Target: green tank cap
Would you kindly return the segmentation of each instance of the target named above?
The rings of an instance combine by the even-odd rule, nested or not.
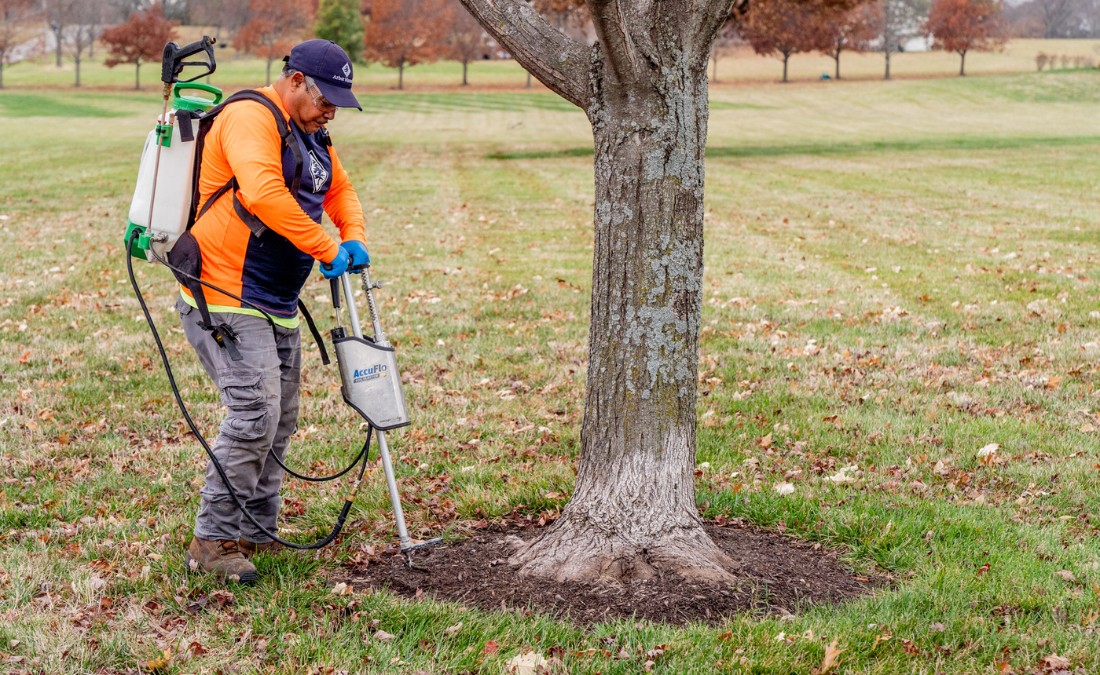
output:
[[[223,95],[220,89],[211,85],[197,82],[178,82],[173,87],[172,107],[177,110],[205,111],[220,103]],[[182,93],[191,90],[204,92],[211,97],[195,96]]]

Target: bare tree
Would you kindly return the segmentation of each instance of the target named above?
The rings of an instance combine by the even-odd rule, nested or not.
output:
[[[39,16],[38,4],[32,0],[0,0],[0,89],[4,87],[3,76],[3,69],[9,62],[19,58],[13,56],[18,49],[32,39],[32,33],[27,26]]]
[[[881,22],[882,45],[884,56],[884,80],[891,80],[891,56],[900,50],[905,40],[920,33],[925,19],[928,13],[929,0],[878,0],[875,11]]]
[[[212,35],[219,40],[219,45],[223,45],[221,32],[223,28],[228,34],[235,35],[248,21],[250,17],[248,0],[189,0],[189,13],[193,21],[201,25],[211,26],[214,30]]]
[[[593,47],[563,34],[524,0],[461,0],[492,37],[543,84],[585,111],[593,129],[595,152],[595,242],[586,407],[582,429],[582,446],[574,492],[562,515],[544,534],[515,553],[509,561],[525,574],[567,580],[648,578],[668,573],[717,582],[731,582],[734,564],[705,533],[694,498],[695,412],[702,269],[704,154],[708,104],[706,70],[713,40],[730,10],[732,0],[674,0],[640,3],[587,0],[598,42]]]
[[[471,61],[480,59],[487,49],[490,41],[484,29],[457,0],[451,0],[447,7],[447,15],[444,19],[446,26],[444,57],[458,61],[462,64],[462,86],[468,86],[468,65]]]

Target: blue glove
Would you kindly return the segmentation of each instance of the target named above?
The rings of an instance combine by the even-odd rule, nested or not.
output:
[[[370,260],[369,255],[365,246],[361,241],[355,240],[350,240],[341,244],[341,247],[349,253],[350,257],[349,270],[353,273],[360,273],[362,269],[370,265]]]
[[[321,263],[321,273],[325,279],[331,279],[338,278],[347,271],[350,258],[348,251],[341,245],[336,256],[330,263]]]

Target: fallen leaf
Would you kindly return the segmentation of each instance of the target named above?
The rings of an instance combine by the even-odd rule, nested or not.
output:
[[[25,364],[29,362],[29,358],[31,353],[28,349],[17,359],[17,363],[21,364]]]
[[[1072,583],[1076,583],[1076,577],[1071,571],[1063,569],[1055,573],[1055,575],[1067,582]]]
[[[487,655],[491,655],[496,654],[499,650],[498,642],[490,640],[485,642],[482,652]]]
[[[772,434],[770,433],[757,440],[759,447],[765,449],[771,447],[773,440]]]
[[[443,630],[444,635],[449,637],[454,635],[461,630],[463,626],[463,622],[458,622],[458,623],[447,628]]]
[[[987,572],[988,572],[991,567],[991,564],[987,562],[980,567],[977,572],[977,576],[981,576]]]
[[[548,663],[547,659],[537,652],[529,651],[517,655],[510,659],[505,664],[505,671],[510,674],[517,675],[535,675],[544,671]]]
[[[1001,675],[1011,675],[1015,672],[1010,663],[1006,661],[1002,661],[996,663],[997,672]]]
[[[145,665],[148,670],[154,673],[160,673],[169,667],[172,656],[170,649],[164,649],[159,656],[147,662]]]
[[[1053,653],[1041,659],[1044,669],[1052,671],[1063,670],[1067,670],[1070,666],[1070,661],[1068,658],[1060,656],[1055,653]]]
[[[846,650],[838,647],[838,640],[834,639],[826,648],[824,657],[821,665],[818,671],[819,675],[824,675],[838,665],[838,656]]]
[[[389,642],[393,640],[395,636],[382,630],[377,630],[373,637],[377,640],[384,642]]]
[[[787,482],[782,482],[775,485],[774,489],[779,495],[783,496],[791,494],[795,492],[795,487],[791,483]]]

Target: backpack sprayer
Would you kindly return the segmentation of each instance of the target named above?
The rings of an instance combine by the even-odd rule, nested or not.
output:
[[[385,338],[373,292],[379,285],[371,281],[369,265],[359,266],[331,281],[332,301],[337,320],[331,336],[342,381],[342,398],[368,422],[368,436],[357,457],[345,469],[331,476],[316,477],[299,474],[288,468],[273,452],[270,456],[290,475],[313,483],[340,478],[361,462],[360,471],[330,533],[319,541],[304,545],[284,540],[257,522],[231,484],[219,461],[192,419],[182,399],[160,336],[134,276],[132,258],[161,262],[189,287],[206,286],[231,297],[271,318],[262,308],[199,279],[198,268],[182,269],[169,261],[173,248],[194,222],[201,154],[195,141],[198,123],[220,112],[221,89],[193,81],[215,72],[214,39],[205,35],[201,40],[181,47],[173,41],[165,46],[162,59],[164,108],[143,149],[125,237],[129,278],[157,346],[175,398],[189,428],[196,436],[242,514],[265,535],[293,549],[318,549],[328,544],[340,533],[365,474],[372,432],[377,434],[379,450],[398,533],[400,550],[411,568],[413,551],[441,542],[439,538],[416,543],[408,535],[385,432],[410,424],[393,347]],[[360,273],[373,327],[373,337],[363,336],[349,273]],[[219,334],[216,326],[213,337],[234,354],[234,334]],[[179,78],[185,67],[200,66],[204,71],[186,81]],[[324,363],[328,363],[327,353],[304,307],[303,314],[317,338]],[[341,304],[346,306],[351,334],[344,328],[341,318]],[[185,61],[203,53],[205,60]]]

